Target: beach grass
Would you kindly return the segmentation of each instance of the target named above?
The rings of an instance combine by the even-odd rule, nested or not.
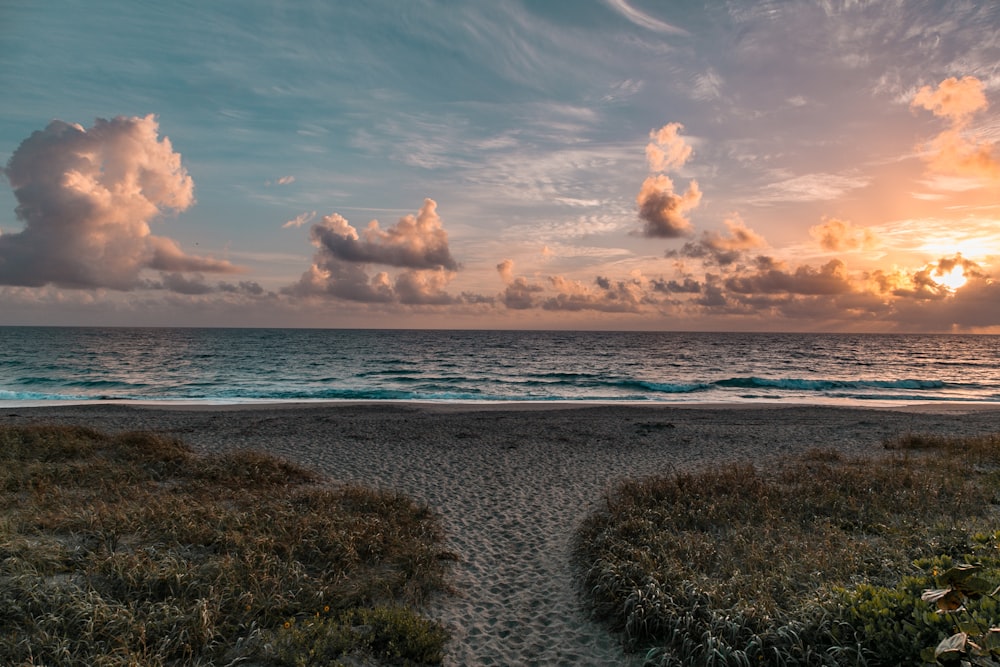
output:
[[[0,427],[0,663],[15,665],[330,665],[340,660],[414,665],[440,663],[448,632],[419,613],[421,603],[436,592],[446,591],[447,561],[455,557],[442,550],[443,532],[435,515],[425,506],[397,493],[328,485],[312,471],[257,452],[235,452],[203,457],[177,439],[149,433],[106,434],[84,427],[50,426]]]
[[[587,603],[597,617],[622,636],[628,649],[643,653],[649,665],[920,665],[922,652],[952,633],[954,620],[920,598],[923,590],[937,586],[936,578],[956,563],[982,563],[983,575],[1000,584],[1000,436],[961,438],[908,435],[885,442],[885,452],[870,458],[848,458],[832,450],[816,449],[796,458],[764,466],[736,463],[716,468],[626,481],[608,492],[601,509],[586,519],[576,538],[574,557]],[[992,599],[984,599],[970,614],[986,628],[1000,620],[1000,610]]]

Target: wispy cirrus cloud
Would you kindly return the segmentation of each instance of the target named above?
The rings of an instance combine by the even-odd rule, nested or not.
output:
[[[605,0],[610,7],[636,25],[660,33],[676,35],[688,35],[689,33],[683,29],[651,16],[633,7],[625,0]]]
[[[795,176],[767,184],[761,188],[756,195],[748,199],[748,203],[763,205],[788,202],[832,201],[851,191],[867,187],[870,182],[870,177],[857,172],[845,173],[812,173]]]

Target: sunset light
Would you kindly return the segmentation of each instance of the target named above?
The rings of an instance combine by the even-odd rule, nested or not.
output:
[[[203,3],[175,12],[108,0],[50,3],[17,3],[3,13],[6,121],[0,128],[0,161],[8,188],[0,188],[0,310],[9,323],[324,327],[614,330],[955,331],[1000,327],[1000,286],[991,280],[1000,263],[1000,86],[997,3],[755,2],[658,3],[647,0],[476,3],[304,2],[296,12],[269,1]]]
[[[968,461],[1000,460],[1000,0],[220,0],[185,2],[118,0],[0,0],[0,423],[9,473],[6,523],[29,529],[7,537],[0,664],[204,664],[636,665],[649,664],[916,665],[932,654],[971,661],[993,630],[961,631],[912,591],[941,584],[913,558],[972,562],[1000,545],[990,483]],[[968,503],[939,502],[933,490],[969,483]],[[221,553],[234,572],[190,560]],[[956,582],[936,606],[963,604]],[[139,515],[118,500],[140,498]]]
[[[953,291],[959,289],[968,282],[961,264],[957,264],[946,272],[941,272],[936,270],[933,274],[933,280],[939,284]]]

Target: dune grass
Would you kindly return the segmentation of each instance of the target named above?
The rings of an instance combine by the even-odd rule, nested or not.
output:
[[[415,664],[439,664],[448,634],[415,610],[431,593],[445,590],[446,561],[453,557],[442,551],[443,530],[429,509],[401,495],[352,487],[330,487],[311,471],[254,451],[200,457],[178,440],[144,432],[110,436],[84,427],[0,427],[0,663],[15,665],[329,665],[341,660]]]
[[[647,664],[668,665],[920,665],[921,652],[952,633],[951,620],[920,599],[922,590],[935,587],[935,576],[957,562],[980,562],[985,574],[1000,583],[1000,538],[997,505],[1000,500],[1000,437],[960,438],[905,436],[886,443],[885,454],[869,459],[846,458],[831,450],[816,450],[765,469],[736,464],[710,470],[628,481],[608,493],[604,508],[587,519],[578,534],[575,555],[586,600],[596,615],[622,635],[629,650],[646,652]],[[988,599],[975,612],[987,624],[999,619],[997,606]]]

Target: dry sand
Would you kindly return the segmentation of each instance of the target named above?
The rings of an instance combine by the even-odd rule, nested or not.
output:
[[[601,502],[603,493],[621,478],[709,466],[724,461],[751,461],[757,464],[820,446],[861,455],[879,453],[883,439],[903,433],[976,434],[1000,431],[1000,411],[983,407],[939,404],[902,410],[811,407],[487,405],[431,405],[390,403],[171,407],[110,404],[0,409],[0,423],[80,423],[111,432],[139,429],[177,435],[200,451],[251,448],[277,454],[321,471],[335,480],[399,490],[428,503],[443,519],[451,549],[461,557],[452,574],[458,594],[436,601],[429,611],[454,633],[445,662],[450,665],[624,665],[636,662],[623,655],[615,638],[587,619],[580,605],[569,563],[570,540],[578,523]]]

